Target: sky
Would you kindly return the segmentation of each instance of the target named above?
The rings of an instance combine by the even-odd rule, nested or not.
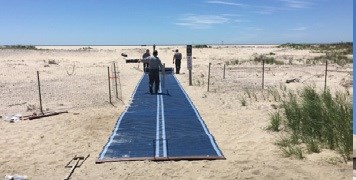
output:
[[[270,44],[295,43],[318,43],[353,42],[353,0],[208,0],[0,0],[0,45],[13,45],[17,44],[36,45],[125,45],[162,44],[166,45],[175,44]]]

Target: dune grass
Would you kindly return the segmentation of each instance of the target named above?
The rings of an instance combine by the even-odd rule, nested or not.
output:
[[[270,124],[267,128],[267,130],[270,130],[276,132],[280,131],[280,127],[282,122],[282,117],[279,111],[277,111],[277,112],[271,115],[270,120]]]
[[[322,44],[300,44],[288,43],[277,46],[280,48],[290,48],[300,50],[312,50],[316,52],[323,53],[330,52],[332,51],[341,53],[342,55],[353,54],[353,42],[339,42],[341,43]]]
[[[256,63],[262,63],[264,60],[265,64],[270,64],[283,65],[284,63],[283,61],[279,61],[277,60],[273,57],[268,56],[264,55],[257,55],[259,56],[254,56],[254,58],[252,60]]]
[[[334,63],[343,66],[349,63],[353,63],[353,59],[346,56],[348,55],[352,55],[353,53],[353,42],[340,42],[342,43],[324,44],[293,44],[289,43],[285,44],[279,46],[279,48],[290,48],[300,50],[311,50],[312,52],[319,53],[325,53],[325,55],[319,56],[309,59],[306,60],[306,64],[311,64],[324,63],[327,59],[330,63]]]
[[[322,148],[326,148],[336,150],[342,157],[345,162],[349,160],[353,142],[352,135],[352,110],[353,112],[352,102],[347,94],[337,93],[333,97],[329,90],[318,94],[316,90],[310,87],[305,87],[300,95],[289,93],[289,97],[283,102],[283,113],[277,112],[271,115],[271,119],[269,129],[273,131],[278,131],[281,125],[285,124],[284,130],[290,134],[289,139],[279,140],[276,144],[280,146],[284,153],[288,154],[293,153],[298,157],[302,157],[300,150],[293,147],[295,143],[291,142],[303,142],[306,146],[306,151],[309,153],[316,153],[320,152]]]

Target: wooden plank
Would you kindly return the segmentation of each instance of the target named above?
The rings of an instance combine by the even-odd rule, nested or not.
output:
[[[63,111],[59,112],[55,112],[41,115],[33,116],[29,116],[28,118],[29,120],[43,118],[41,117],[45,117],[57,115],[64,113],[68,113],[68,111]]]

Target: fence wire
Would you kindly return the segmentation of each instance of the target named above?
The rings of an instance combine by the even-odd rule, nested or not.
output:
[[[112,102],[114,103],[120,101],[122,97],[120,77],[120,73],[116,64],[116,71],[113,70],[113,63],[105,65],[87,64],[75,62],[71,63],[65,63],[68,65],[62,65],[55,62],[38,63],[28,63],[20,60],[18,61],[9,61],[4,68],[7,70],[1,70],[4,81],[0,83],[1,98],[0,105],[0,115],[29,114],[33,112],[39,112],[40,108],[38,83],[37,78],[37,72],[32,69],[38,69],[39,74],[42,102],[43,111],[52,111],[67,110],[75,108],[100,107],[105,106],[109,104],[108,73],[107,67],[111,67],[110,77],[112,88],[111,86]],[[28,68],[38,66],[37,68]],[[116,82],[115,79],[115,71],[116,73]],[[117,88],[115,87],[117,82]]]
[[[313,86],[317,88],[323,89],[325,84],[325,64],[315,65],[275,65],[265,64],[264,73],[264,81],[263,78],[263,70],[262,65],[258,64],[256,65],[246,64],[225,66],[225,79],[224,76],[224,65],[220,63],[216,64],[211,64],[209,91],[212,92],[240,91],[246,89],[262,89],[262,83],[264,83],[263,89],[273,88],[283,86],[287,86],[293,89],[297,89],[306,86]],[[326,87],[336,90],[349,90],[352,86],[353,73],[352,68],[344,68],[334,64],[329,64],[326,79]],[[205,71],[195,72],[194,85],[199,86],[208,86],[208,65],[204,66]]]

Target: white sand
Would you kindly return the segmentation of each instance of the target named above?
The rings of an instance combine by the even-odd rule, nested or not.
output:
[[[263,129],[269,124],[269,114],[276,111],[270,105],[279,104],[267,90],[261,93],[261,64],[248,63],[227,66],[226,79],[222,77],[222,66],[225,61],[248,61],[254,53],[263,54],[275,53],[274,57],[287,63],[292,59],[292,65],[266,65],[265,84],[266,88],[297,90],[307,85],[314,85],[321,91],[324,86],[324,64],[307,65],[297,60],[322,55],[304,50],[300,51],[287,49],[280,49],[274,46],[236,46],[193,49],[193,86],[189,86],[185,58],[182,62],[182,74],[176,76],[189,95],[226,158],[227,160],[158,162],[142,161],[95,164],[95,161],[112,132],[118,116],[122,113],[142,73],[142,64],[126,64],[120,54],[125,53],[132,57],[140,57],[147,47],[134,46],[122,47],[98,46],[86,51],[80,50],[78,46],[70,47],[38,47],[48,50],[0,50],[0,87],[1,93],[0,114],[4,120],[6,114],[20,113],[26,115],[39,110],[36,71],[40,71],[41,84],[43,95],[43,106],[46,111],[68,110],[69,114],[63,114],[30,121],[29,120],[10,123],[0,120],[0,178],[8,174],[17,174],[26,175],[32,179],[63,179],[71,170],[63,167],[76,155],[90,155],[87,161],[73,173],[73,179],[236,179],[348,179],[352,177],[352,162],[344,163],[340,162],[340,157],[335,151],[325,150],[318,154],[305,154],[306,158],[302,160],[283,157],[281,150],[273,143],[280,137],[279,133],[273,133]],[[340,91],[352,93],[352,86],[347,88],[343,87],[353,81],[352,64],[342,67],[332,64],[328,73],[328,85],[333,92]],[[119,65],[123,102],[114,101],[114,106],[108,104],[107,68],[111,61],[116,61]],[[173,67],[172,60],[173,50],[177,48],[185,55],[185,47],[158,47],[159,56],[167,67]],[[208,62],[212,63],[210,92],[207,91]],[[299,78],[301,82],[285,84],[286,79]],[[26,110],[29,105],[36,105],[36,110]],[[246,88],[256,96],[248,98]],[[48,66],[48,60],[55,60],[59,65],[52,64]],[[245,98],[248,106],[242,106],[240,101]],[[69,75],[74,70],[74,75]]]

